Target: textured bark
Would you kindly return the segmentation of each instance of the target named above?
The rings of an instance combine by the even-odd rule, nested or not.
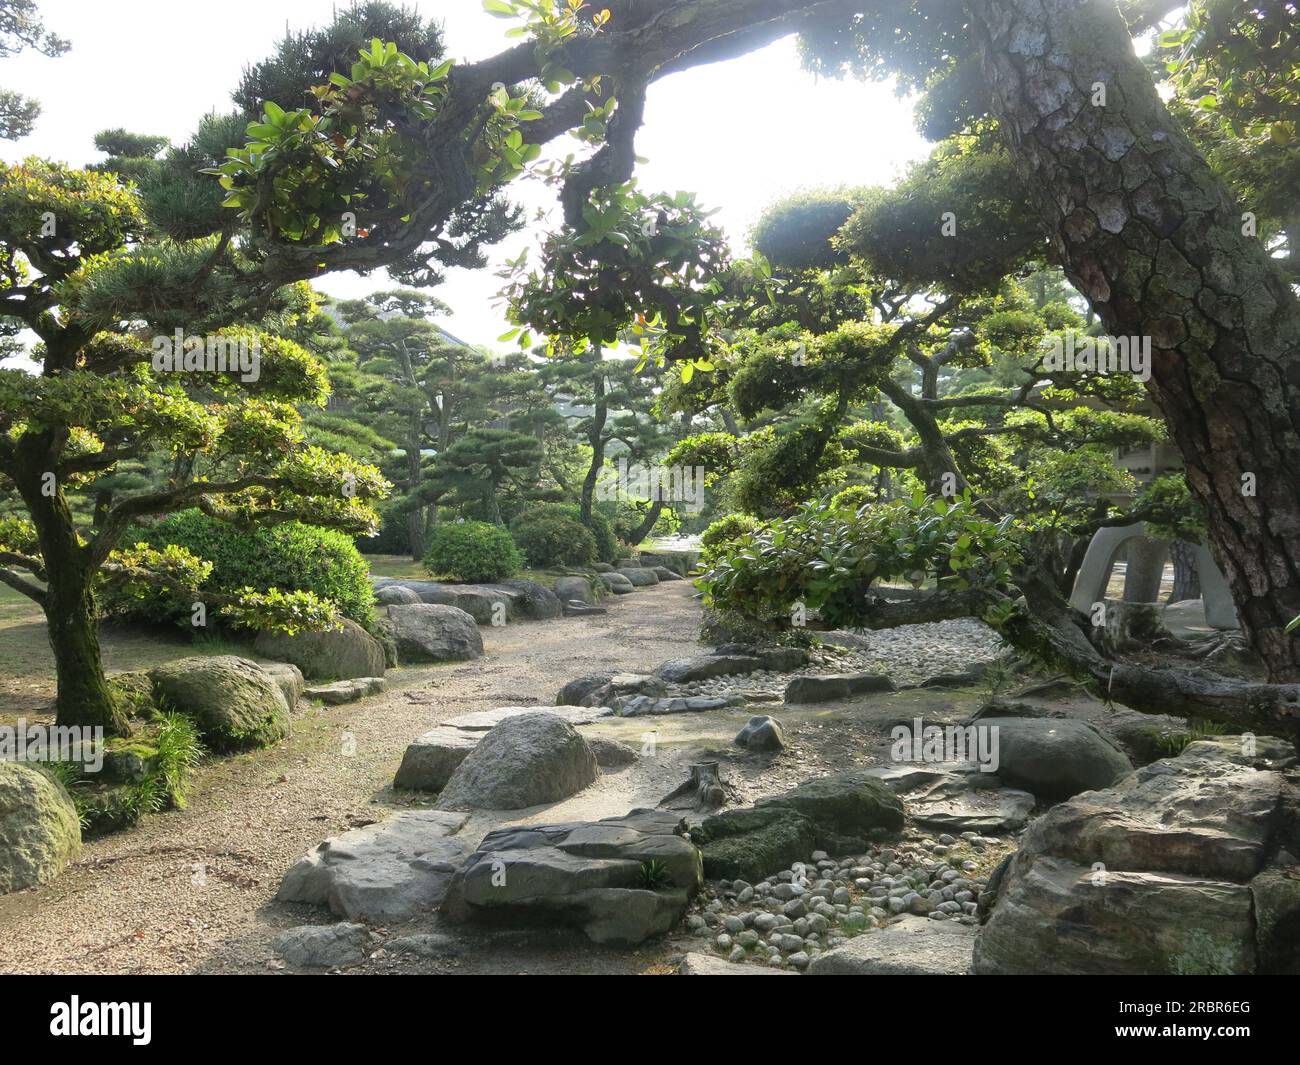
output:
[[[1173,565],[1173,584],[1169,602],[1176,602],[1202,597],[1199,575],[1196,564],[1195,551],[1192,545],[1182,541],[1174,541],[1170,546],[1170,555]]]
[[[1189,484],[1206,509],[1211,547],[1230,584],[1246,633],[1275,681],[1300,681],[1300,643],[1282,631],[1300,607],[1300,304],[1256,238],[1242,235],[1242,214],[1201,156],[1159,101],[1151,77],[1134,54],[1126,29],[1113,4],[1100,0],[966,0],[996,115],[1066,274],[1094,306],[1111,335],[1151,337],[1153,373],[1148,386],[1185,460]],[[1106,106],[1092,106],[1093,85],[1106,86]],[[1243,493],[1243,477],[1253,474],[1256,495]]]

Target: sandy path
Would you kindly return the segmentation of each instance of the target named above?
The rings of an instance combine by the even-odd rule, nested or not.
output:
[[[329,918],[327,914],[271,902],[287,866],[328,835],[375,820],[409,800],[387,788],[407,743],[434,723],[458,713],[531,702],[549,704],[566,680],[596,670],[648,671],[667,658],[697,652],[698,608],[687,582],[673,582],[608,600],[609,615],[482,629],[487,653],[475,663],[394,671],[386,694],[351,706],[307,709],[295,716],[295,736],[279,748],[211,762],[199,769],[187,810],[148,817],[137,829],[87,843],[81,858],[50,886],[0,897],[0,973],[180,973],[196,971],[266,971],[267,943],[280,928]],[[537,971],[570,966],[544,947],[525,958],[503,944],[504,957],[478,959],[485,966]],[[646,959],[591,952],[589,946],[574,964],[579,968],[633,970]],[[623,802],[631,783],[611,780],[608,801]],[[649,771],[671,780],[674,769],[658,764]]]

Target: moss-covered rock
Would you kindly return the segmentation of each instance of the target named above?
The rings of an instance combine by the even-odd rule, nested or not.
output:
[[[816,830],[809,819],[793,809],[779,806],[766,806],[725,811],[707,819],[691,831],[692,840],[701,847],[705,876],[715,879],[760,880],[809,857],[816,845]]]
[[[77,855],[81,846],[80,822],[74,805],[64,788],[52,776],[18,762],[0,761],[0,894],[48,883],[58,876],[69,861]]]
[[[289,708],[283,694],[273,678],[254,662],[234,655],[184,658],[153,669],[150,674],[157,700],[194,721],[204,742],[215,750],[223,752],[273,745],[288,735],[290,728]]]
[[[820,840],[831,840],[835,837],[864,839],[878,830],[897,831],[903,826],[903,804],[896,794],[878,779],[867,775],[867,770],[849,770],[805,782],[781,795],[759,800],[756,808],[784,807],[792,809],[803,815],[815,825]]]

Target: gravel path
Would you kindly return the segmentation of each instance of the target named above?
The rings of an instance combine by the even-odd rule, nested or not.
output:
[[[551,704],[561,685],[585,672],[649,672],[666,659],[698,653],[698,605],[688,583],[675,581],[608,600],[609,615],[482,629],[487,653],[478,662],[393,671],[385,694],[348,706],[306,709],[296,715],[294,737],[279,748],[212,761],[199,769],[187,810],[149,817],[136,829],[87,843],[81,858],[50,886],[0,897],[0,973],[156,973],[276,971],[268,943],[283,928],[330,919],[322,912],[272,901],[285,869],[324,838],[379,819],[414,800],[387,787],[408,742],[434,724],[456,714],[508,705]],[[902,682],[987,659],[997,651],[997,636],[978,622],[951,622],[867,635],[851,649],[827,648],[810,672],[879,668]],[[508,938],[478,941],[472,955],[423,967],[462,972],[654,972],[663,947],[631,953],[601,950],[572,939],[523,945]],[[809,762],[789,750],[784,773],[772,771],[749,783],[765,792],[829,769],[821,743],[812,744]],[[664,730],[703,730],[705,714],[662,719]],[[724,719],[716,741],[726,744],[737,725]],[[397,963],[381,959],[365,968],[381,972]]]
[[[477,662],[391,672],[386,694],[347,706],[306,710],[296,715],[293,739],[278,748],[214,761],[200,768],[187,810],[148,817],[138,828],[87,843],[80,859],[50,886],[0,897],[0,973],[180,973],[196,971],[265,971],[266,945],[277,930],[308,920],[308,910],[271,903],[285,869],[324,838],[380,818],[403,799],[387,788],[407,744],[434,723],[458,713],[533,702],[549,705],[564,682],[592,670],[649,671],[667,658],[697,653],[698,607],[686,582],[673,582],[608,600],[609,615],[482,629],[487,654]]]

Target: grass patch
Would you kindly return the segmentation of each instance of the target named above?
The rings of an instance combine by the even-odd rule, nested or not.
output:
[[[145,814],[185,807],[190,774],[205,753],[193,722],[181,714],[161,713],[155,720],[139,724],[135,736],[105,741],[104,764],[99,773],[89,773],[81,762],[49,762],[44,768],[62,784],[72,799],[85,835],[100,835],[134,826]]]

